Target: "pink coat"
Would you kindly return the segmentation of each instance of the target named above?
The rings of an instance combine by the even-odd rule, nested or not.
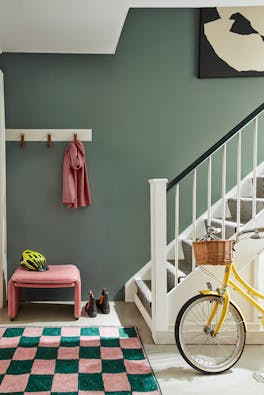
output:
[[[89,185],[87,170],[85,159],[85,149],[83,143],[78,140],[75,142],[71,142],[67,148],[64,156],[63,169],[63,192],[62,199],[63,203],[67,204],[69,208],[76,208],[80,206],[84,207],[90,205],[92,201],[91,196]]]

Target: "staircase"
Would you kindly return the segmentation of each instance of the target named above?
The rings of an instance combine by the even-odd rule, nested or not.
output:
[[[166,344],[174,343],[174,323],[179,310],[186,300],[198,293],[199,289],[204,289],[206,282],[210,281],[215,288],[219,286],[219,281],[222,277],[224,267],[196,267],[192,247],[192,241],[204,235],[208,226],[221,227],[221,238],[226,239],[233,238],[238,230],[264,225],[264,157],[260,159],[260,152],[258,145],[259,122],[264,111],[264,102],[212,147],[169,183],[164,179],[158,179],[150,180],[151,232],[151,260],[125,284],[126,301],[134,301],[139,309],[150,329],[155,343]],[[262,284],[259,280],[259,268],[264,248],[264,239],[254,242],[249,239],[238,244],[235,256],[238,269],[243,271],[243,275],[258,288]],[[192,222],[186,230],[180,232],[180,217],[181,207],[185,202],[180,200],[180,189],[182,181],[191,174],[192,180]],[[249,125],[252,125],[253,161],[252,171],[242,179],[243,165],[243,158],[241,154],[241,142],[243,133],[248,133]],[[197,174],[206,163],[207,169],[207,210],[197,219]],[[259,317],[247,306],[243,305],[248,323],[248,343],[264,343],[264,333],[261,329]],[[236,182],[232,189],[226,192],[227,166],[227,145],[236,143]],[[175,193],[175,234],[173,239],[167,246],[167,192],[174,189]],[[221,151],[221,167],[219,171],[222,190],[220,199],[212,203],[212,164],[218,151]],[[237,295],[232,294],[234,300],[241,303]],[[254,261],[256,265],[248,265]]]

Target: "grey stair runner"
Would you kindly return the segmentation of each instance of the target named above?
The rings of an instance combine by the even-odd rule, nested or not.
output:
[[[192,262],[192,239],[182,239],[182,247],[184,259],[179,260],[178,265],[178,283],[191,272]],[[151,280],[136,280],[137,294],[143,305],[150,316],[151,316],[151,303],[152,299],[151,288]],[[225,238],[228,239],[236,233],[236,226],[237,200],[236,197],[228,198],[227,203],[232,217],[225,220]],[[241,225],[251,220],[252,216],[252,197],[244,197],[240,199],[240,221]],[[257,177],[256,194],[256,213],[259,213],[264,207],[264,176]],[[167,289],[168,293],[174,286],[175,276],[175,260],[170,260],[167,264]],[[222,228],[222,219],[218,218],[211,218],[211,226]],[[205,218],[205,229],[208,225],[208,221]],[[220,239],[223,234],[219,234]]]
[[[135,280],[135,282],[137,289],[137,295],[139,298],[141,302],[150,316],[151,316],[151,305],[152,301],[151,286],[151,280]]]
[[[256,197],[259,198],[264,198],[264,176],[258,176],[256,182],[257,180],[256,191]]]
[[[241,198],[240,203],[240,215],[241,221],[245,223],[251,220],[252,216],[252,205],[253,199],[251,198]],[[228,201],[228,205],[231,215],[232,218],[236,218],[237,203],[237,199],[235,198],[229,198]],[[262,198],[257,198],[256,201],[256,213],[259,213],[264,207],[264,199]]]
[[[182,242],[182,246],[184,258],[184,260],[190,264],[191,266],[192,262],[192,240],[190,239],[183,239]]]
[[[237,225],[236,221],[237,220],[233,218],[229,218],[225,220],[225,238],[228,239],[232,237],[236,232]],[[213,218],[212,217],[210,226],[216,227],[218,228],[222,228],[222,219],[218,218]],[[205,219],[205,226],[207,230],[208,225],[208,221],[209,220]],[[222,238],[222,231],[219,235],[218,233],[219,238]],[[240,224],[243,225],[243,223]]]
[[[137,291],[137,295],[150,316],[151,316],[151,303],[152,299],[151,288],[151,280],[136,280],[135,283],[136,283]],[[174,261],[167,262],[167,292],[168,292],[174,287],[175,275],[175,268],[173,264],[171,262],[175,262],[176,261]],[[180,270],[179,269],[178,274],[179,279],[182,279],[186,275]]]

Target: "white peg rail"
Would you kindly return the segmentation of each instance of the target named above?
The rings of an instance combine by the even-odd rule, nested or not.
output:
[[[48,136],[50,133],[52,142],[65,141],[72,141],[76,132],[77,136],[77,139],[83,142],[86,141],[92,141],[92,129],[6,129],[6,141],[21,141],[21,135],[24,135],[25,142],[30,141],[43,141],[43,142],[48,140]]]

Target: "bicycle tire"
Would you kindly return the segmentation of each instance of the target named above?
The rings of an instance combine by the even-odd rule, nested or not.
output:
[[[219,319],[222,304],[218,295],[196,295],[185,303],[178,314],[175,325],[175,340],[180,353],[186,362],[195,369],[206,374],[219,374],[229,369],[238,361],[242,354],[244,349],[246,337],[246,329],[244,321],[237,307],[230,301],[228,312],[219,334],[214,337],[211,335]],[[205,328],[205,324],[209,317],[210,311],[209,307],[212,302],[218,302],[220,307],[217,312],[210,328]],[[189,322],[185,320],[190,318],[192,313],[192,321]],[[202,322],[194,321],[201,317]],[[231,330],[233,332],[231,338]],[[193,334],[193,338],[189,337]],[[186,326],[189,325],[189,330]]]

